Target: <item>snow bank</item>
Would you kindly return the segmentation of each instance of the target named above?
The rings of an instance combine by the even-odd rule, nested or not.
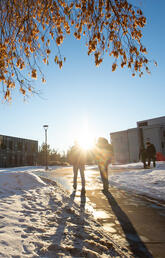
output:
[[[165,162],[157,162],[157,164],[156,168],[146,169],[139,169],[137,168],[141,168],[141,163],[135,163],[123,165],[114,165],[110,167],[114,170],[116,169],[125,171],[126,172],[110,172],[109,177],[109,181],[110,185],[116,186],[116,187],[144,195],[151,197],[155,199],[164,200],[165,202]],[[131,171],[127,171],[126,170],[131,168]]]
[[[0,189],[4,191],[23,190],[45,186],[45,183],[37,176],[30,172],[21,172],[17,171],[19,172],[0,172]]]
[[[111,164],[110,163],[109,168],[114,170],[116,169],[117,170],[121,169],[119,170],[124,169],[137,169],[141,168],[139,169],[143,168],[143,163],[142,162],[138,162],[138,163],[122,164],[121,165],[119,164],[114,165],[116,164]]]
[[[0,168],[0,172],[19,172],[17,171],[24,172],[26,171],[31,172],[35,172],[39,171],[41,172],[45,171],[45,166],[25,166],[21,167],[7,168]],[[50,172],[52,170],[58,169],[63,167],[61,166],[53,166],[49,167]]]

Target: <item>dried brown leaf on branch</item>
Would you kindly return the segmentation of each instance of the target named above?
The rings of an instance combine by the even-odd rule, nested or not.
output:
[[[94,54],[96,66],[103,62],[105,52],[108,53],[110,57],[114,58],[114,62],[112,66],[112,72],[120,65],[121,68],[126,67],[131,70],[132,75],[138,74],[140,77],[143,73],[143,70],[149,73],[148,60],[146,57],[147,50],[142,44],[141,40],[142,36],[142,30],[146,23],[146,19],[141,10],[131,4],[126,0],[33,0],[5,0],[0,2],[0,82],[3,90],[2,95],[6,100],[10,100],[11,96],[11,91],[15,86],[19,87],[21,94],[26,95],[29,90],[33,92],[32,79],[36,79],[38,74],[42,82],[45,82],[44,77],[40,68],[40,58],[47,65],[49,56],[53,54],[55,62],[61,69],[65,60],[62,56],[60,51],[60,47],[66,37],[73,34],[76,39],[80,40],[82,36],[85,37],[88,55]],[[53,40],[55,48],[51,44]],[[51,50],[47,47],[51,45]],[[29,79],[28,74],[32,77]]]

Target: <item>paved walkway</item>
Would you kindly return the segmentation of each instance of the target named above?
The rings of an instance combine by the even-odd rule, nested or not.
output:
[[[137,195],[125,192],[114,187],[111,187],[107,193],[102,193],[102,184],[98,181],[99,173],[97,170],[85,170],[86,178],[86,192],[85,196],[81,196],[81,182],[79,177],[78,180],[78,188],[76,192],[75,200],[84,205],[88,209],[92,211],[94,216],[112,236],[114,240],[129,248],[133,255],[137,257],[148,257],[165,258],[165,204]],[[71,167],[50,172],[49,177],[51,179],[55,179],[64,185],[64,186],[68,191],[72,192],[72,182],[73,176]]]

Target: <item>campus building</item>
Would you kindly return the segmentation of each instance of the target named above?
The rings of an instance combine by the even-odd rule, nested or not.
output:
[[[165,116],[161,117],[160,117],[137,122],[137,127],[135,128],[130,129],[122,131],[111,133],[110,134],[111,142],[113,146],[114,156],[114,158],[115,162],[122,163],[137,162],[139,159],[139,150],[141,146],[147,147],[146,146],[146,142],[149,141],[155,145],[157,153],[160,154],[160,157],[165,158]]]
[[[36,165],[37,161],[38,149],[38,141],[31,140],[8,136],[2,135],[0,135],[0,167],[8,167],[25,166],[29,166]]]

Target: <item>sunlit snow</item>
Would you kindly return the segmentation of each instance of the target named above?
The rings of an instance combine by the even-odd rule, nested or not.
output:
[[[80,206],[74,202],[75,193],[69,193],[63,190],[63,188],[56,183],[52,184],[42,180],[31,172],[43,171],[43,168],[31,167],[20,168],[0,169],[0,199],[1,203],[0,208],[0,257],[47,257],[121,257],[121,249],[104,231],[100,224],[96,222],[90,213],[85,210],[85,204],[82,197]],[[128,252],[125,257],[129,257]]]
[[[165,200],[165,162],[157,162],[156,167],[156,168],[151,167],[150,169],[143,169],[143,165],[140,161],[139,163],[135,163],[122,165],[110,165],[109,169],[113,171],[109,173],[109,181],[110,185],[113,185],[119,188],[134,192],[140,194],[141,194],[154,198],[154,199]],[[118,172],[119,170],[124,172]]]

